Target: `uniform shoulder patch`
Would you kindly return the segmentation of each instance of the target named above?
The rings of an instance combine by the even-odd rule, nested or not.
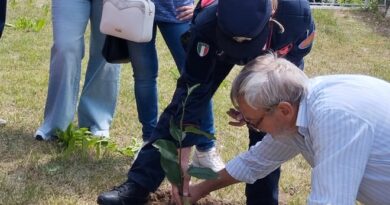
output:
[[[212,4],[215,0],[201,0],[201,8],[204,8]]]
[[[209,51],[209,45],[203,42],[198,42],[197,45],[197,52],[200,57],[203,57],[207,55]]]
[[[314,41],[315,33],[317,32],[313,31],[311,34],[306,37],[306,39],[301,42],[298,47],[300,49],[305,49],[309,47],[312,43]]]

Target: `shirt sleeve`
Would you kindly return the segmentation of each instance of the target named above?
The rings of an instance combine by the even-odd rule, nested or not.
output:
[[[241,154],[233,159],[227,163],[226,168],[227,171],[234,179],[248,183],[254,183],[258,179],[263,178],[280,166],[284,162],[292,158],[297,155],[299,151],[296,147],[290,146],[281,142],[274,140],[271,136],[267,134],[262,141],[251,147],[248,151]]]
[[[310,134],[313,146],[314,158],[314,166],[312,172],[312,190],[308,199],[308,204],[312,205],[329,204],[355,205],[356,199],[360,183],[362,179],[368,159],[371,147],[373,143],[373,132],[371,126],[366,121],[343,110],[329,109],[320,111],[316,111],[314,116],[309,125]]]

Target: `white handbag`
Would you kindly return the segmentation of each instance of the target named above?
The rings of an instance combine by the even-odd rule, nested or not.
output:
[[[105,34],[129,40],[135,42],[149,42],[152,38],[154,18],[155,14],[155,7],[154,3],[150,0],[104,0],[103,7],[102,16],[100,26],[100,31]]]

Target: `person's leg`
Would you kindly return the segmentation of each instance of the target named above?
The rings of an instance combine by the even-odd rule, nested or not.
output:
[[[189,27],[189,23],[174,23],[158,22],[158,25],[164,39],[169,48],[171,53],[180,72],[184,69],[185,65],[185,57],[186,53],[181,42],[181,37],[184,33],[188,31]],[[212,168],[213,170],[218,171],[224,168],[224,164],[222,160],[216,151],[215,146],[215,140],[208,139],[207,137],[193,134],[190,134],[194,137],[200,138],[193,156],[193,165],[195,166]],[[215,134],[214,121],[213,110],[212,105],[212,101],[210,100],[206,110],[204,110],[204,114],[200,122],[200,129],[206,132],[211,134]]]
[[[84,86],[80,98],[78,113],[79,127],[88,127],[94,135],[109,137],[109,130],[111,122],[113,118],[117,100],[119,88],[120,68],[119,64],[111,64],[106,62],[101,53],[105,38],[105,35],[101,33],[99,29],[102,10],[102,5],[103,1],[90,1],[92,5],[91,6],[90,21],[91,29],[90,42],[89,57]]]
[[[142,126],[142,135],[144,142],[149,140],[153,130],[157,124],[158,114],[158,91],[157,86],[158,68],[157,53],[155,45],[156,31],[156,26],[154,26],[153,31],[153,35],[151,41],[146,43],[142,43],[128,42],[128,45],[132,68],[133,68],[134,88],[135,97],[137,108],[138,118]]]
[[[108,205],[119,204],[130,204],[139,205],[144,204],[148,201],[149,192],[154,191],[152,187],[158,186],[164,178],[164,174],[159,163],[159,152],[149,143],[151,136],[151,134],[157,123],[158,113],[158,105],[157,82],[158,69],[157,54],[155,46],[156,30],[156,26],[153,27],[153,36],[151,42],[143,43],[128,42],[128,46],[131,63],[133,68],[134,88],[138,114],[138,118],[142,125],[142,131],[144,143],[149,145],[143,147],[135,161],[142,161],[142,168],[143,176],[139,176],[143,179],[143,177],[154,177],[147,179],[153,182],[153,184],[139,184],[132,180],[129,180],[109,191],[103,193],[99,195],[97,200],[98,204]]]
[[[187,86],[191,86],[193,83],[198,84],[189,79],[189,75],[194,76],[194,71],[205,77],[200,80],[201,84],[198,88],[200,89],[195,89],[191,99],[187,101],[185,116],[192,116],[191,122],[199,124],[201,116],[199,114],[207,107],[210,100],[220,84],[230,71],[232,69],[233,65],[217,61],[214,67],[209,68],[207,71],[200,69],[189,71],[186,69],[178,80],[176,89],[172,101],[160,116],[158,123],[152,134],[152,137],[149,144],[145,145],[140,151],[137,158],[132,165],[129,171],[128,178],[130,181],[134,181],[151,191],[155,191],[163,179],[165,175],[160,165],[160,154],[156,148],[152,146],[152,143],[158,139],[164,139],[173,140],[169,132],[170,124],[170,120],[178,118],[182,115],[182,103],[187,94]],[[199,144],[200,139],[197,137],[186,137],[182,144],[185,147]]]
[[[165,176],[165,174],[160,165],[160,152],[151,144],[158,139],[164,139],[173,140],[170,135],[169,128],[170,121],[173,116],[179,117],[183,99],[187,92],[187,86],[193,84],[188,75],[194,75],[194,73],[199,72],[195,77],[202,76],[199,82],[203,84],[189,104],[194,104],[193,106],[189,105],[189,109],[194,109],[193,112],[198,113],[205,108],[220,84],[227,75],[233,66],[229,64],[225,64],[221,62],[215,62],[215,66],[205,70],[197,69],[192,72],[186,73],[179,78],[175,92],[172,101],[164,111],[160,117],[157,125],[153,132],[150,140],[146,145],[142,147],[131,167],[128,174],[128,180],[117,188],[99,195],[98,200],[98,204],[117,204],[136,201],[143,201],[148,196],[148,192],[154,192],[161,183]],[[186,137],[183,143],[184,146],[190,146],[198,144],[199,139],[195,137]],[[199,122],[200,115],[193,120]]]
[[[49,83],[43,123],[38,129],[35,135],[36,139],[41,140],[48,140],[55,134],[57,128],[63,130],[72,122],[76,107],[79,89],[81,63],[84,53],[84,33],[88,22],[91,4],[90,0],[75,0],[70,2],[61,0],[52,0],[53,45],[51,50],[50,69]]]
[[[6,14],[7,0],[0,0],[0,38],[1,38],[5,24],[6,18]]]
[[[280,167],[264,178],[258,180],[253,184],[246,184],[245,193],[247,200],[247,205],[278,205],[278,184],[280,176]],[[261,132],[257,132],[253,130],[249,129],[249,147],[253,146],[258,142],[262,140],[266,133]]]

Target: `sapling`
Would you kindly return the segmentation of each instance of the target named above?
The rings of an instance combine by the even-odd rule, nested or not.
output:
[[[187,101],[193,90],[197,88],[200,84],[196,84],[188,89],[187,95],[183,102],[182,114],[177,125],[172,117],[170,120],[170,126],[169,130],[171,135],[176,143],[176,144],[172,141],[164,139],[160,139],[153,143],[154,146],[158,148],[161,155],[160,160],[161,165],[169,181],[178,188],[178,190],[181,200],[184,205],[189,205],[189,196],[185,196],[184,191],[184,186],[185,174],[182,168],[187,166],[182,166],[183,145],[183,141],[188,133],[193,133],[199,135],[205,136],[210,139],[216,139],[213,135],[203,131],[196,127],[192,125],[183,125],[183,122]],[[190,166],[187,171],[187,175],[202,179],[216,179],[219,175],[210,168],[202,168],[198,167]]]

